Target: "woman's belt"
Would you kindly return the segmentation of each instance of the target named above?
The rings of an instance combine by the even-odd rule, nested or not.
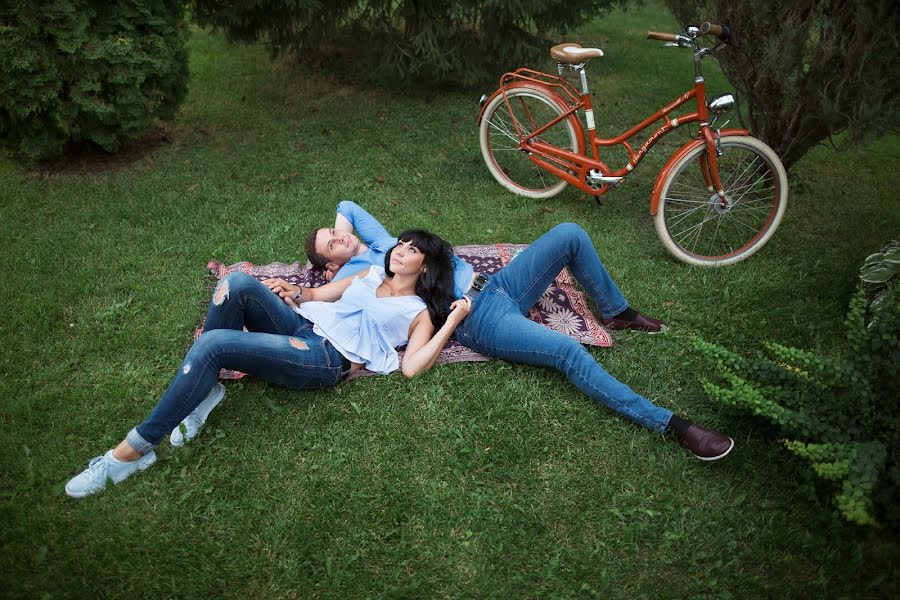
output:
[[[476,273],[469,288],[464,295],[473,301],[484,289],[488,281],[488,277],[484,274]]]

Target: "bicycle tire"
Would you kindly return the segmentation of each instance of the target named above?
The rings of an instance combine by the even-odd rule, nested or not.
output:
[[[659,205],[655,220],[656,233],[668,251],[679,260],[689,264],[701,266],[727,266],[744,260],[758,251],[767,243],[779,225],[786,209],[788,190],[787,176],[781,160],[768,145],[751,136],[722,136],[719,144],[722,154],[717,157],[720,178],[729,205],[723,208],[717,194],[706,182],[703,173],[706,163],[707,149],[704,143],[687,153],[673,165],[661,188]]]
[[[519,138],[502,93],[493,97],[484,110],[479,130],[479,140],[482,154],[489,171],[502,186],[516,194],[532,198],[549,198],[562,192],[569,183],[545,171],[530,161],[527,151],[518,149]],[[515,116],[523,130],[532,131],[562,114],[566,103],[552,92],[530,84],[522,84],[508,88],[505,97],[509,102]],[[580,151],[575,127],[572,122],[575,116],[564,119],[540,135],[538,139],[575,153]]]

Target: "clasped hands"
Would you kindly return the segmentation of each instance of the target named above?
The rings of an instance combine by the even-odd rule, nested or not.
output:
[[[294,301],[294,297],[300,292],[301,286],[291,284],[280,278],[270,278],[262,281],[272,292],[277,294],[287,305],[293,308],[299,305]]]

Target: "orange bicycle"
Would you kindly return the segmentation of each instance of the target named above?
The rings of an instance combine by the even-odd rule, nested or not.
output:
[[[647,38],[666,42],[666,46],[692,48],[694,55],[695,76],[693,88],[621,135],[608,139],[598,137],[585,69],[588,59],[603,56],[602,50],[563,42],[549,51],[558,64],[558,76],[523,68],[502,76],[498,91],[482,97],[478,123],[480,144],[487,167],[499,183],[516,194],[533,198],[549,198],[571,184],[593,196],[599,196],[621,184],[657,141],[675,129],[697,121],[698,135],[672,154],[659,173],[650,198],[650,211],[663,246],[680,261],[701,266],[723,266],[741,261],[758,251],[772,236],[784,215],[788,193],[787,177],[782,162],[768,145],[749,135],[749,130],[715,128],[716,121],[736,105],[731,93],[707,99],[700,61],[727,44],[731,35],[727,27],[706,23],[688,28],[684,34],[648,32]],[[623,145],[631,160],[616,171],[600,160],[600,147]],[[657,121],[663,122],[635,151],[627,141]],[[579,75],[581,92],[562,77],[567,67]],[[670,113],[694,99],[696,111],[674,117]],[[700,46],[702,35],[716,36],[717,43],[713,49]],[[584,130],[576,112],[583,109],[591,155],[587,154]]]

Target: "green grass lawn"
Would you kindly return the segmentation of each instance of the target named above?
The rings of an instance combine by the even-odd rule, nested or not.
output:
[[[762,253],[736,266],[710,271],[673,262],[657,239],[647,207],[652,184],[669,151],[688,139],[674,134],[600,207],[573,189],[544,202],[513,197],[492,180],[481,159],[475,121],[479,92],[409,93],[359,86],[268,59],[261,47],[231,47],[221,38],[197,31],[190,40],[191,88],[178,119],[165,127],[168,142],[104,171],[79,162],[61,169],[27,169],[0,160],[0,237],[6,273],[0,284],[3,318],[0,322],[0,587],[6,597],[108,596],[393,597],[803,598],[878,597],[896,594],[897,541],[889,532],[852,527],[834,516],[827,492],[778,442],[771,427],[711,402],[698,383],[707,368],[689,348],[692,334],[750,353],[767,339],[832,354],[841,350],[843,318],[862,259],[899,232],[900,145],[894,137],[839,153],[823,146],[808,155],[790,173],[791,194],[782,226]],[[433,229],[454,243],[530,242],[557,223],[574,220],[585,228],[633,305],[671,325],[663,336],[617,333],[613,348],[590,350],[617,377],[679,414],[730,433],[738,447],[721,463],[702,464],[666,438],[646,432],[585,398],[554,372],[498,362],[439,367],[409,382],[399,375],[359,379],[330,391],[300,393],[249,380],[226,383],[227,397],[196,442],[176,451],[163,442],[156,467],[94,498],[75,502],[64,495],[63,483],[143,419],[165,388],[204,313],[211,288],[206,261],[302,261],[305,233],[332,220],[338,200],[355,199],[397,231],[411,226]],[[602,133],[624,130],[692,85],[691,54],[643,40],[645,30],[675,30],[671,16],[654,3],[599,19],[572,37],[608,53],[590,66]],[[712,94],[728,88],[711,62],[707,67]]]

